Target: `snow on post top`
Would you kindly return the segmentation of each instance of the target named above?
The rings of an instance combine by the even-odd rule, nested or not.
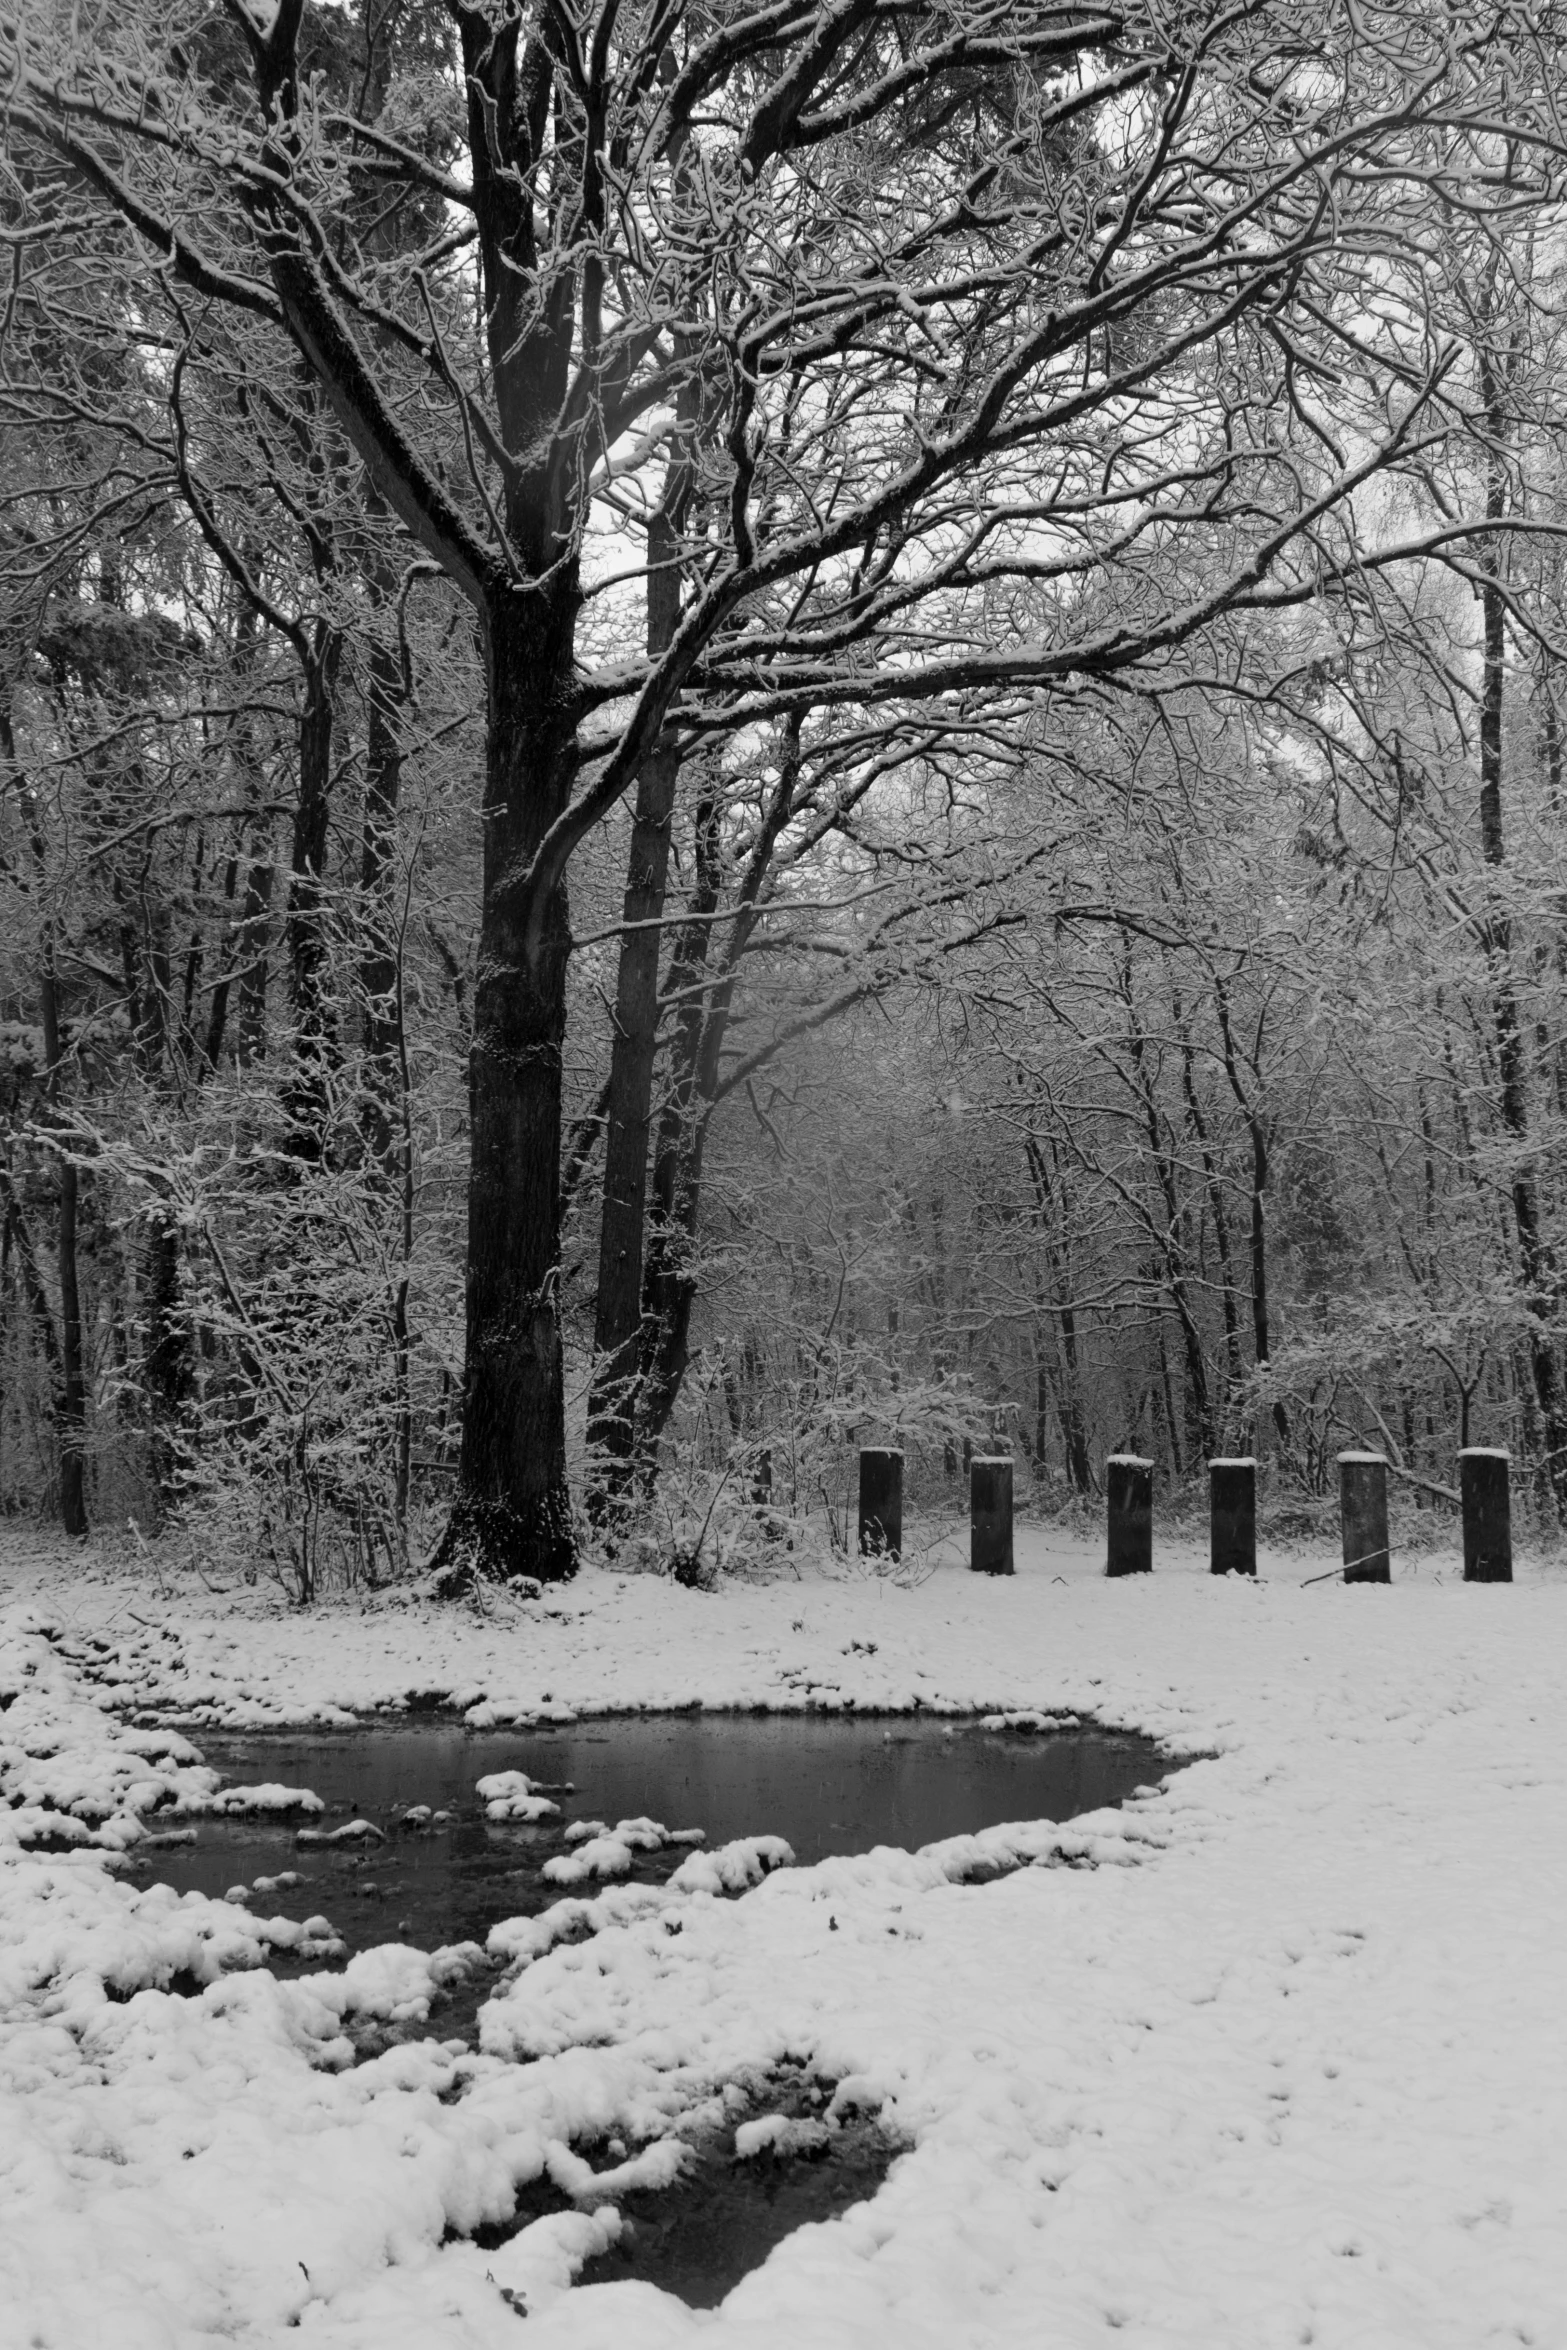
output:
[[[1236,1468],[1255,1468],[1256,1464],[1255,1456],[1228,1456],[1211,1458],[1208,1464],[1209,1470]]]
[[[1376,1464],[1387,1465],[1387,1454],[1380,1452],[1350,1450],[1340,1452],[1336,1457],[1339,1464]]]
[[[1468,1446],[1460,1448],[1458,1456],[1461,1460],[1472,1457],[1510,1460],[1510,1449],[1503,1447]]]
[[[1155,1465],[1153,1459],[1142,1456],[1123,1454],[1106,1456],[1105,1467],[1122,1466],[1152,1469]]]
[[[981,1466],[1004,1465],[1012,1466],[1013,1462],[1013,1455],[984,1455],[976,1453],[971,1456],[971,1464]]]

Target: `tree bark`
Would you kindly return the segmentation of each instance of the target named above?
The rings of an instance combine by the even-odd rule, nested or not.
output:
[[[569,576],[549,590],[498,591],[486,610],[487,748],[481,924],[470,1069],[471,1149],[466,1299],[466,1373],[459,1497],[434,1564],[469,1563],[489,1577],[564,1580],[577,1564],[566,1474],[562,1342],[559,1301],[559,1157],[569,929],[565,882],[553,889],[532,952],[525,934],[527,899],[519,880],[567,794],[573,733],[572,661],[575,579]]]

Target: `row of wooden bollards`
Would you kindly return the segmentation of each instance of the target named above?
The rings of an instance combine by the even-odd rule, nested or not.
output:
[[[1458,1453],[1465,1581],[1511,1582],[1510,1457],[1506,1450],[1469,1446]],[[1354,1583],[1390,1582],[1386,1455],[1347,1451],[1339,1455],[1343,1580]],[[1152,1570],[1152,1460],[1120,1454],[1106,1459],[1107,1574],[1116,1577]],[[1256,1574],[1256,1463],[1251,1456],[1210,1460],[1210,1572]],[[1010,1456],[975,1456],[971,1460],[971,1568],[979,1573],[1013,1573],[1013,1465]],[[862,1554],[902,1557],[902,1452],[894,1448],[862,1448],[859,1457],[859,1547]]]

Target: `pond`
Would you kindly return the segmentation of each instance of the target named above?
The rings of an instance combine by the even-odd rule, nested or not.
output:
[[[959,1718],[693,1713],[611,1717],[550,1729],[475,1732],[454,1721],[375,1722],[351,1731],[199,1735],[203,1758],[234,1784],[276,1783],[320,1796],[325,1814],[201,1820],[191,1841],[142,1850],[132,1861],[138,1877],[215,1895],[244,1888],[258,1915],[325,1916],[351,1950],[393,1940],[429,1947],[484,1939],[493,1924],[599,1885],[561,1883],[559,1869],[581,1855],[591,1822],[698,1831],[706,1849],[756,1835],[784,1838],[799,1864],[889,1845],[908,1848],[1010,1822],[1066,1819],[1123,1801],[1179,1765],[1149,1738],[1087,1725],[1047,1726],[1033,1734]],[[752,2110],[796,2124],[787,2142],[743,2156],[733,2126],[694,2139],[684,2174],[668,2189],[618,2196],[620,2237],[582,2271],[581,2283],[640,2277],[702,2308],[713,2307],[785,2237],[805,2223],[827,2221],[873,2194],[904,2147],[873,2114],[822,2122],[835,2084],[798,2072],[751,2088]],[[420,2031],[471,2038],[498,1969],[469,1974]],[[630,1839],[618,1881],[660,1882],[693,1853],[693,1842]],[[570,2200],[543,2180],[522,2191],[514,2218],[479,2237],[493,2245]],[[512,1790],[533,1819],[491,1817],[497,1793],[478,1782],[522,1773]],[[355,2033],[365,2054],[402,2031]],[[354,1841],[323,1842],[340,1827],[353,1827]]]
[[[922,1716],[750,1715],[707,1712],[609,1717],[556,1729],[475,1732],[458,1723],[397,1721],[349,1731],[198,1735],[203,1758],[236,1784],[270,1782],[312,1790],[327,1806],[325,1818],[202,1819],[193,1840],[138,1854],[136,1875],[215,1895],[250,1886],[258,1915],[326,1916],[351,1950],[395,1939],[427,1948],[484,1937],[500,1919],[540,1911],[567,1892],[594,1893],[597,1883],[563,1884],[544,1874],[546,1864],[576,1849],[583,1822],[649,1819],[675,1831],[699,1831],[708,1849],[754,1834],[783,1837],[800,1865],[885,1844],[906,1848],[1016,1820],[1065,1819],[1121,1801],[1174,1766],[1153,1740],[1084,1726],[1032,1735]],[[490,1818],[476,1782],[513,1772],[549,1789],[558,1815],[531,1822]],[[691,1852],[689,1842],[633,1852],[621,1882],[662,1882]],[[381,1837],[339,1846],[311,1840],[354,1819],[369,1822]]]

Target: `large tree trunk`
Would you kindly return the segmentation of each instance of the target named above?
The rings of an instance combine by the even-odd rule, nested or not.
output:
[[[565,802],[573,727],[571,656],[575,582],[551,592],[497,593],[486,615],[487,749],[481,925],[470,1070],[471,1148],[466,1296],[466,1368],[459,1498],[435,1563],[469,1563],[488,1576],[564,1580],[577,1566],[566,1473],[558,1247],[563,1042],[569,929],[564,881],[553,890],[536,938],[528,940],[522,878],[544,833]]]

